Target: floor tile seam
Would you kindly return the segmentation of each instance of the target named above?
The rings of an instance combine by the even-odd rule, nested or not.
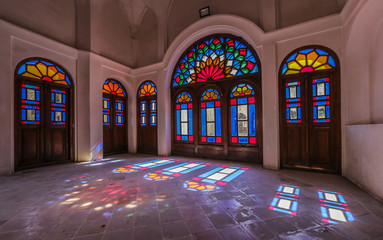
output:
[[[106,224],[105,231],[104,229],[103,235],[101,239],[102,240],[104,240],[105,236],[105,235],[107,232],[110,225],[111,220],[113,216],[113,215],[112,213],[112,216],[110,216],[107,223]],[[114,204],[112,212],[113,213],[114,213],[117,206],[118,205]]]
[[[74,235],[73,234],[73,238],[77,238],[76,237],[82,227],[86,221],[86,220],[90,215],[92,211],[90,210],[87,215],[82,221],[80,225],[79,223],[79,226],[76,231]]]

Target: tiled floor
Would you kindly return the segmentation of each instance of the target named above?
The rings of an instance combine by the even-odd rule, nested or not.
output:
[[[113,156],[114,161],[107,161],[102,165],[80,165],[70,164],[51,166],[17,173],[11,176],[0,177],[0,239],[48,239],[82,239],[97,240],[140,239],[144,240],[167,239],[204,239],[208,240],[221,239],[237,240],[258,239],[383,239],[383,205],[365,192],[340,176],[308,172],[287,170],[273,171],[264,169],[260,166],[234,162],[178,157],[168,157],[177,161],[152,162],[143,166],[139,164],[160,158],[146,155],[126,155]],[[335,193],[323,192],[326,201],[320,202],[318,189]],[[322,216],[328,210],[328,221]],[[184,164],[177,169],[171,167]],[[154,178],[161,181],[149,180]]]

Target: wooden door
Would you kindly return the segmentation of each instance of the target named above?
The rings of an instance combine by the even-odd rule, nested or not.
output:
[[[15,121],[16,131],[16,139],[15,154],[16,164],[15,168],[18,170],[47,164],[55,162],[67,161],[71,159],[70,130],[71,111],[70,94],[70,88],[47,82],[29,80],[25,79],[17,79],[16,84],[16,117]]]
[[[157,101],[156,96],[141,97],[137,99],[138,104],[137,109],[138,110],[137,117],[138,115],[137,124],[138,122],[137,129],[137,133],[138,147],[137,151],[140,153],[144,153],[157,154]]]
[[[339,86],[338,79],[332,70],[321,72],[313,72],[284,77],[280,88],[281,104],[281,156],[282,166],[287,167],[312,169],[330,172],[340,172],[340,119]]]
[[[104,92],[103,97],[103,147],[104,155],[121,153],[127,151],[127,146],[126,109],[126,98],[117,96],[112,94],[105,94]]]

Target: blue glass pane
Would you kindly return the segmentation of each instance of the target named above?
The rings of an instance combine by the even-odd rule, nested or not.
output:
[[[290,98],[289,93],[289,87],[286,87],[286,99],[289,99]]]
[[[328,62],[331,66],[335,67],[335,63],[334,59],[330,56],[329,57]]]
[[[316,49],[316,52],[320,54],[321,55],[328,55],[328,53],[322,50],[318,49]]]
[[[312,49],[307,49],[299,51],[301,53],[307,54],[308,53],[314,50]]]
[[[300,98],[301,96],[301,91],[300,86],[297,86],[297,97]]]
[[[297,53],[293,54],[289,59],[288,58],[286,62],[290,62],[290,61],[294,60],[297,55]],[[286,66],[286,68],[287,68],[287,67]]]
[[[26,89],[24,88],[22,88],[22,98],[23,100],[26,99]]]
[[[216,117],[215,115],[216,119],[216,136],[220,137],[221,135],[221,123],[220,108],[218,108],[220,107],[216,108]]]
[[[328,121],[325,119],[318,119],[317,122],[320,123],[324,123]]]
[[[51,94],[51,103],[55,103],[55,97],[53,91]]]
[[[249,135],[252,136],[256,136],[256,128],[255,111],[255,104],[250,104],[249,107],[249,116],[250,120],[249,125],[250,123],[249,130]]]
[[[207,140],[207,142],[213,142],[214,144],[215,140],[215,137],[208,137]]]
[[[330,118],[330,106],[326,106],[326,117],[329,118]]]
[[[188,105],[186,104],[181,104],[181,109],[187,109],[188,107]]]
[[[231,106],[231,135],[233,136],[237,136],[237,118],[236,114],[237,116],[236,110],[237,112],[236,106]]]
[[[66,120],[65,121],[66,117],[65,118],[66,114],[65,112],[62,112],[62,121],[65,122]]]
[[[26,111],[27,110],[23,109],[21,111],[21,120],[24,121],[26,120]]]
[[[286,118],[287,120],[290,119],[290,108],[286,108]]]
[[[238,140],[239,143],[248,143],[248,137],[239,137]]]
[[[206,107],[214,107],[214,104],[216,103],[212,102],[207,102],[206,105]]]
[[[298,107],[298,119],[301,119],[301,107]]]
[[[180,132],[180,124],[181,126],[180,117],[180,110],[176,110],[176,127],[177,135],[178,135],[182,134]]]
[[[51,111],[51,120],[53,123],[54,119],[54,111]]]
[[[326,85],[326,95],[330,95],[330,91],[329,82],[327,82]]]
[[[189,135],[193,135],[193,131],[192,116],[192,109],[189,109],[188,111],[188,115]]]
[[[206,109],[201,109],[201,122],[202,132],[202,136],[206,136],[207,132],[206,134]]]
[[[284,64],[282,71],[282,75],[284,75],[288,69],[287,66],[287,64]]]
[[[317,119],[317,108],[315,105],[313,108],[313,115],[314,119]]]
[[[188,141],[188,136],[181,136],[181,140],[184,141]]]
[[[312,85],[313,91],[313,97],[317,96],[316,95],[316,84],[314,84]]]
[[[19,68],[18,73],[19,75],[25,72],[26,70],[26,64],[24,64]]]
[[[247,104],[247,98],[239,98],[241,99],[237,99],[237,104]]]

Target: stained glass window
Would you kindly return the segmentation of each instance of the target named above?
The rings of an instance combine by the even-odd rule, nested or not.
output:
[[[157,124],[157,100],[151,100],[150,103],[150,125],[152,126],[156,126]]]
[[[255,97],[255,93],[253,87],[247,84],[239,84],[232,89],[230,103],[231,134],[231,143],[250,144],[256,144],[256,134]]]
[[[255,55],[243,41],[229,36],[221,37],[213,36],[197,42],[186,51],[186,52],[180,59],[173,75],[173,81],[172,86],[177,86],[199,82],[201,82],[244,75],[258,72],[258,64]]]
[[[329,55],[326,51],[320,49],[314,48],[308,48],[310,49],[305,49],[295,53],[290,56],[286,61],[282,68],[282,75],[286,75],[300,73],[330,69],[336,67],[336,65],[333,57]]]
[[[41,90],[39,86],[37,86],[26,84],[22,84],[21,95],[22,102],[21,109],[21,123],[24,124],[40,124],[40,94]]]
[[[221,106],[220,95],[217,90],[211,89],[207,89],[209,90],[204,91],[201,97],[201,141],[211,143],[222,143],[221,134]]]
[[[110,125],[110,99],[108,98],[103,98],[103,125]]]
[[[146,126],[147,124],[147,111],[146,107],[147,101],[141,101],[140,104],[140,125],[142,126]]]
[[[56,125],[65,125],[66,123],[66,107],[65,109],[66,103],[66,93],[67,92],[59,90],[53,89],[51,91],[51,124]]]
[[[312,80],[313,105],[313,121],[316,122],[321,123],[326,122],[330,122],[330,82],[329,78],[322,78],[320,79],[316,79]]]
[[[21,65],[16,73],[20,76],[51,82],[58,84],[67,85],[71,85],[68,74],[63,71],[60,67],[48,61],[44,60],[31,60]]]
[[[287,83],[286,84],[285,88],[286,92],[286,119],[287,123],[300,123],[301,121],[301,90],[300,81],[296,81]]]
[[[150,96],[158,94],[157,93],[157,89],[154,83],[150,81],[147,81],[142,84],[141,85],[138,92],[138,97]]]
[[[182,92],[177,96],[176,101],[176,140],[179,141],[193,141],[193,120],[192,122],[193,114],[193,109],[192,98],[190,94],[186,92]]]
[[[120,100],[115,100],[115,124],[119,126],[125,125],[124,124],[124,102]]]
[[[121,85],[121,84],[114,80],[108,79],[110,80],[106,80],[103,86],[103,92],[108,94],[117,95],[115,96],[125,97],[126,95],[124,88]]]

